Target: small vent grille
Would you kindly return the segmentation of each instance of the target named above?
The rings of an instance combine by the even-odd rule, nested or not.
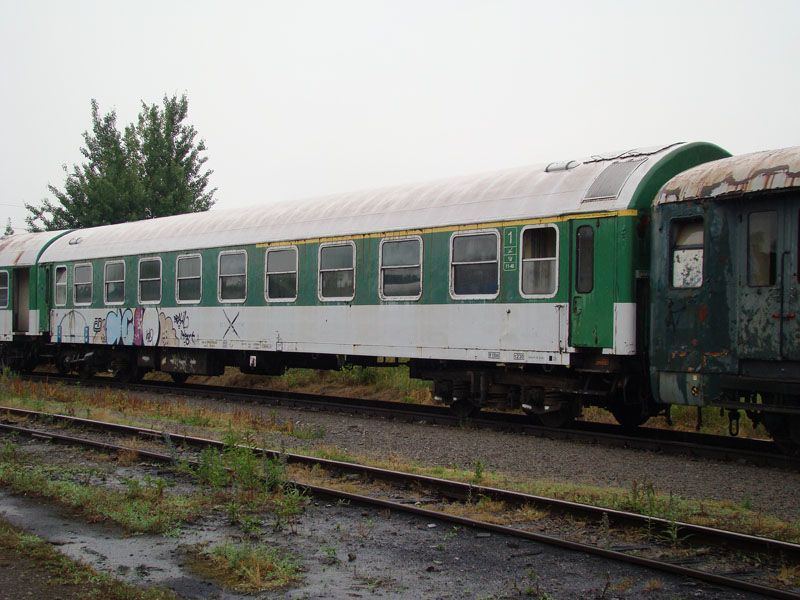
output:
[[[646,159],[633,161],[615,162],[608,166],[600,173],[587,191],[583,199],[583,202],[604,200],[616,198],[627,179]]]

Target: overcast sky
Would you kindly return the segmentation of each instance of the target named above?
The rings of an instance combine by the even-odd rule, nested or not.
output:
[[[38,1],[0,0],[0,116],[0,216],[22,230],[25,202],[37,202],[47,196],[47,184],[64,185],[62,165],[80,162],[81,133],[90,127],[90,99],[97,99],[103,112],[115,109],[121,126],[135,119],[142,101],[159,103],[164,94],[188,94],[190,119],[206,142],[220,209],[580,157],[594,153],[681,141],[708,140],[736,153],[800,144],[800,0],[582,1],[323,1],[243,2],[163,1]]]

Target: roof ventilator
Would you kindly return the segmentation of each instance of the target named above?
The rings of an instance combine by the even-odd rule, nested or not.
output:
[[[629,161],[618,161],[613,163],[604,169],[596,178],[586,193],[582,201],[583,202],[606,200],[616,198],[629,177],[646,159]]]
[[[581,164],[579,161],[573,160],[568,161],[558,162],[553,162],[547,165],[545,172],[550,172],[567,171],[573,169]]]

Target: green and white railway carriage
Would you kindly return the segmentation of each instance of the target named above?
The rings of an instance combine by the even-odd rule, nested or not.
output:
[[[38,265],[39,257],[47,246],[65,232],[24,233],[0,238],[0,344],[0,362],[16,367],[24,367],[34,358],[31,353],[36,351],[41,335],[47,332],[49,316],[45,302],[48,292],[46,271]]]
[[[162,369],[180,378],[194,373],[219,373],[225,365],[236,365],[249,372],[276,373],[291,365],[390,364],[409,361],[413,376],[434,380],[437,395],[465,412],[494,401],[519,405],[553,423],[572,417],[583,401],[619,407],[646,376],[637,330],[642,330],[649,239],[647,233],[650,206],[659,188],[676,174],[695,165],[728,155],[716,146],[694,142],[440,181],[235,210],[206,212],[75,231],[58,239],[41,255],[53,276],[50,328],[53,341],[62,346],[60,365],[113,366],[124,376],[137,376],[143,368]]]
[[[659,194],[654,211],[652,279],[654,292],[660,300],[653,304],[651,362],[652,387],[658,400],[664,403],[716,407],[729,410],[732,431],[736,430],[739,411],[744,408],[755,422],[763,421],[775,440],[796,450],[800,445],[800,147],[749,154],[708,163],[682,173],[667,183]]]

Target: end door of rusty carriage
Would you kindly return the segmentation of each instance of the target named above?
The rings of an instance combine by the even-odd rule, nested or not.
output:
[[[798,245],[800,241],[800,197],[795,196],[769,199],[757,196],[751,200],[744,199],[737,209],[736,220],[738,234],[736,241],[736,262],[738,266],[737,289],[737,346],[740,357],[754,361],[800,360],[800,270],[798,263]]]

